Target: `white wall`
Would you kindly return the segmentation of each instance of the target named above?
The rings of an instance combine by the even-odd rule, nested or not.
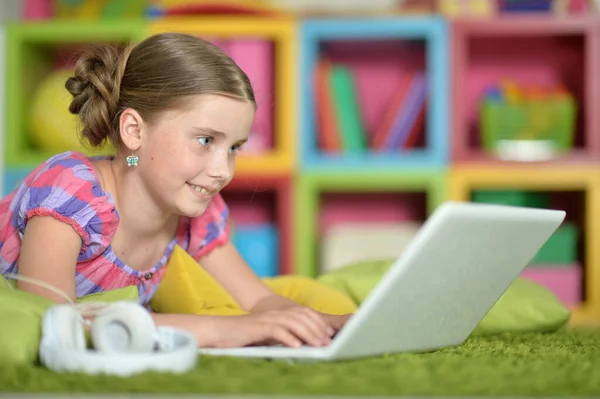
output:
[[[12,20],[18,19],[21,14],[21,9],[25,0],[0,0],[0,25]]]

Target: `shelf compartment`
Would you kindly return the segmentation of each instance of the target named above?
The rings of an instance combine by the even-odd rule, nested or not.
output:
[[[517,160],[501,160],[493,153],[482,148],[480,113],[480,101],[486,88],[508,80],[520,85],[549,86],[562,85],[573,95],[577,103],[573,145],[572,150],[541,163],[557,162],[568,163],[600,160],[600,139],[596,133],[600,127],[600,118],[593,108],[599,99],[598,77],[600,42],[600,24],[596,18],[576,16],[561,18],[529,15],[501,17],[481,20],[471,19],[458,19],[452,23],[452,116],[452,157],[454,161],[465,162],[481,161],[507,163],[521,163]]]
[[[600,249],[596,244],[600,237],[600,180],[594,170],[586,166],[577,167],[549,166],[541,168],[532,165],[512,168],[480,164],[456,166],[451,169],[448,185],[450,199],[460,201],[472,201],[474,192],[491,191],[530,193],[526,198],[522,196],[520,200],[512,200],[507,203],[525,206],[541,206],[536,204],[547,204],[543,207],[566,210],[567,214],[563,227],[567,228],[572,225],[577,227],[577,263],[581,265],[584,280],[581,286],[582,302],[573,306],[573,323],[586,323],[600,317]],[[546,202],[535,198],[531,193],[544,193],[550,200]],[[548,259],[546,254],[539,264],[543,266]],[[557,266],[571,264],[575,262],[561,262]],[[536,262],[527,266],[537,266]],[[571,239],[561,240],[568,243]]]
[[[411,224],[420,224],[446,197],[445,181],[443,172],[427,170],[417,170],[410,172],[392,172],[372,174],[366,172],[349,174],[328,172],[305,173],[298,178],[296,192],[295,235],[295,257],[297,261],[296,273],[310,277],[316,277],[321,272],[320,247],[323,230],[339,222],[362,223],[382,222],[385,217],[384,213],[388,212],[388,223],[406,221]]]
[[[397,258],[412,240],[417,231],[427,217],[427,192],[423,189],[419,191],[398,192],[383,190],[368,193],[351,191],[331,192],[324,191],[319,196],[320,207],[316,235],[319,239],[318,258],[318,274],[324,273],[367,259]]]
[[[440,166],[446,163],[447,143],[447,116],[446,112],[447,80],[447,33],[445,20],[428,16],[427,18],[406,18],[323,20],[304,20],[301,25],[301,60],[300,81],[305,82],[299,89],[301,98],[300,153],[302,170],[310,171],[365,170],[369,171],[395,167],[399,168]],[[409,149],[382,150],[373,148],[374,138],[388,111],[400,115],[394,97],[401,89],[403,81],[414,73],[422,74],[425,82],[427,99],[424,111],[423,127],[416,131],[420,137]],[[323,88],[330,88],[331,97],[349,98],[341,92],[347,91],[350,86],[354,103],[339,108],[346,117],[331,119],[321,115],[337,116],[338,101],[324,101],[317,103]],[[326,134],[320,126],[325,119],[334,120],[333,125],[338,126]],[[317,104],[329,104],[333,111],[329,112]],[[361,129],[356,130],[349,127],[359,124]],[[412,112],[413,121],[418,112]],[[340,130],[347,133],[341,136]],[[346,144],[340,145],[342,139]]]
[[[290,177],[282,175],[261,177],[253,176],[237,176],[222,192],[223,198],[229,207],[234,228],[234,236],[236,228],[243,229],[245,237],[252,237],[253,244],[263,247],[260,251],[248,247],[244,242],[238,241],[241,245],[240,252],[249,254],[246,260],[260,275],[264,269],[264,262],[262,256],[270,258],[272,254],[263,252],[271,250],[276,253],[276,267],[269,263],[268,270],[277,274],[290,274],[294,267],[294,259],[292,255],[292,221],[292,203],[293,197],[290,191],[292,184]],[[256,242],[252,236],[252,229],[262,237]],[[258,258],[251,258],[253,251],[256,251]]]
[[[185,33],[201,37],[218,45],[225,44],[223,48],[244,70],[255,85],[258,108],[253,128],[260,129],[266,136],[252,135],[248,144],[252,145],[247,151],[243,148],[237,157],[238,174],[261,176],[271,174],[287,173],[294,169],[296,160],[295,147],[296,123],[296,101],[295,97],[297,36],[296,31],[296,23],[293,19],[285,17],[248,17],[244,16],[192,17],[181,16],[149,22],[149,30],[151,34],[174,31]],[[245,52],[230,50],[226,43],[237,43],[248,48]],[[267,76],[257,63],[262,63],[274,72]],[[258,151],[250,148],[267,144],[266,149]],[[271,61],[259,60],[258,57],[265,57],[269,54]],[[251,142],[256,139],[256,145]]]
[[[584,290],[583,283],[585,276],[583,264],[586,251],[586,241],[582,234],[586,223],[585,216],[582,210],[585,209],[585,190],[550,190],[512,189],[508,187],[504,189],[484,190],[476,189],[471,192],[471,200],[475,202],[490,203],[548,209],[560,209],[566,211],[567,215],[564,222],[542,247],[526,267],[522,275],[531,279],[550,289],[565,305],[575,306],[585,301],[586,294]],[[562,285],[558,284],[562,277]]]
[[[32,130],[30,118],[41,118],[45,115],[32,115],[32,105],[37,101],[33,96],[40,83],[49,78],[51,73],[72,65],[74,51],[88,43],[124,43],[141,39],[146,33],[144,24],[134,22],[124,25],[118,25],[105,22],[50,22],[9,25],[6,30],[7,57],[6,74],[6,97],[12,99],[6,103],[5,138],[5,164],[10,167],[29,167],[40,163],[59,152],[74,148],[62,148],[49,141],[47,135],[53,134],[53,127],[55,131],[66,130],[74,117],[69,114],[67,108],[52,110],[52,104],[59,104],[63,102],[41,98],[40,101],[47,101],[51,111],[46,114],[46,131]],[[64,78],[49,82],[47,96],[70,96],[64,87]],[[97,154],[107,152],[107,148],[101,150],[82,148],[80,150],[89,154]],[[77,139],[78,131],[65,131],[63,134],[70,135],[68,140]],[[52,86],[56,84],[56,94],[53,94]],[[57,138],[57,142],[66,140]]]

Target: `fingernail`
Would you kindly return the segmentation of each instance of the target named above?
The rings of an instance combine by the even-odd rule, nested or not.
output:
[[[327,330],[327,332],[330,336],[334,334],[335,332],[336,331],[332,328],[330,326]]]

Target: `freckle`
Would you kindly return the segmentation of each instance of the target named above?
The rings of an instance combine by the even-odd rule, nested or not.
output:
[[[151,157],[151,161],[155,160],[154,159],[154,157]]]
[[[125,254],[123,250],[121,255],[123,256]]]

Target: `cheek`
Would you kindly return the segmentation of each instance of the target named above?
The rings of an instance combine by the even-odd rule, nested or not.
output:
[[[229,169],[231,173],[230,181],[233,177],[233,175],[235,171],[236,164],[236,160],[235,156],[230,156],[228,161]]]
[[[194,147],[194,143],[187,143],[187,145],[182,146],[174,157],[174,173],[175,173],[186,181],[196,178],[199,174],[203,172],[210,158],[207,150],[198,145]]]
[[[185,173],[185,165],[189,164],[191,159],[189,145],[186,149],[181,140],[177,140],[177,133],[166,131],[154,131],[155,134],[147,144],[146,150],[144,154],[144,161],[150,165],[144,165],[149,168],[148,172],[150,176],[166,182],[171,181],[176,176],[180,176]]]

